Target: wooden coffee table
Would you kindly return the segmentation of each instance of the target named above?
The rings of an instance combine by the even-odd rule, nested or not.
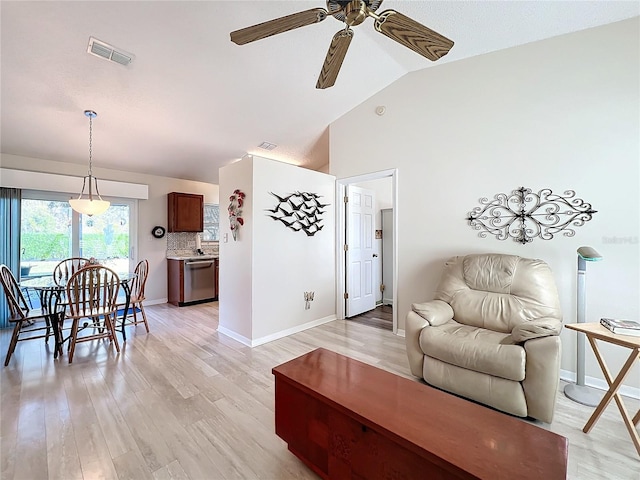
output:
[[[320,348],[274,368],[275,384],[275,413],[276,433],[288,443],[288,449],[322,478],[346,479],[350,478],[509,479],[566,479],[568,439],[544,429],[504,414],[325,349]]]

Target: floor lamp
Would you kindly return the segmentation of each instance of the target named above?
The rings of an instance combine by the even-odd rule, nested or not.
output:
[[[564,391],[565,395],[570,399],[578,403],[589,406],[598,406],[603,395],[601,391],[585,385],[585,334],[577,332],[577,364],[576,383],[566,385]],[[602,257],[594,248],[584,246],[577,249],[578,256],[577,283],[577,323],[585,323],[586,299],[585,289],[586,281],[586,262],[602,261]]]

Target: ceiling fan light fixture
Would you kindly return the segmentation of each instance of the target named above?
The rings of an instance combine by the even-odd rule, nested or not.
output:
[[[81,192],[78,198],[69,200],[70,207],[78,213],[90,216],[100,214],[106,211],[110,207],[110,202],[103,200],[99,193],[97,179],[92,174],[92,121],[97,115],[96,111],[89,110],[85,110],[84,114],[89,118],[89,164],[88,175],[83,177],[83,184]],[[85,188],[88,182],[88,195],[85,197]],[[94,186],[97,198],[94,197],[93,192]]]

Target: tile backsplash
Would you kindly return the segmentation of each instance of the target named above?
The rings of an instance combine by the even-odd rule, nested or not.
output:
[[[166,236],[167,242],[167,256],[181,256],[195,254],[196,252],[196,238],[197,234],[193,232],[179,232],[173,233],[169,232]],[[219,242],[205,242],[201,242],[202,248],[205,254],[218,255],[219,251]]]

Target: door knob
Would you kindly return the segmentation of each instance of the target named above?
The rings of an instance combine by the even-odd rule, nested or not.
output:
[[[378,256],[378,254],[374,253],[373,256],[375,258],[379,257]]]

